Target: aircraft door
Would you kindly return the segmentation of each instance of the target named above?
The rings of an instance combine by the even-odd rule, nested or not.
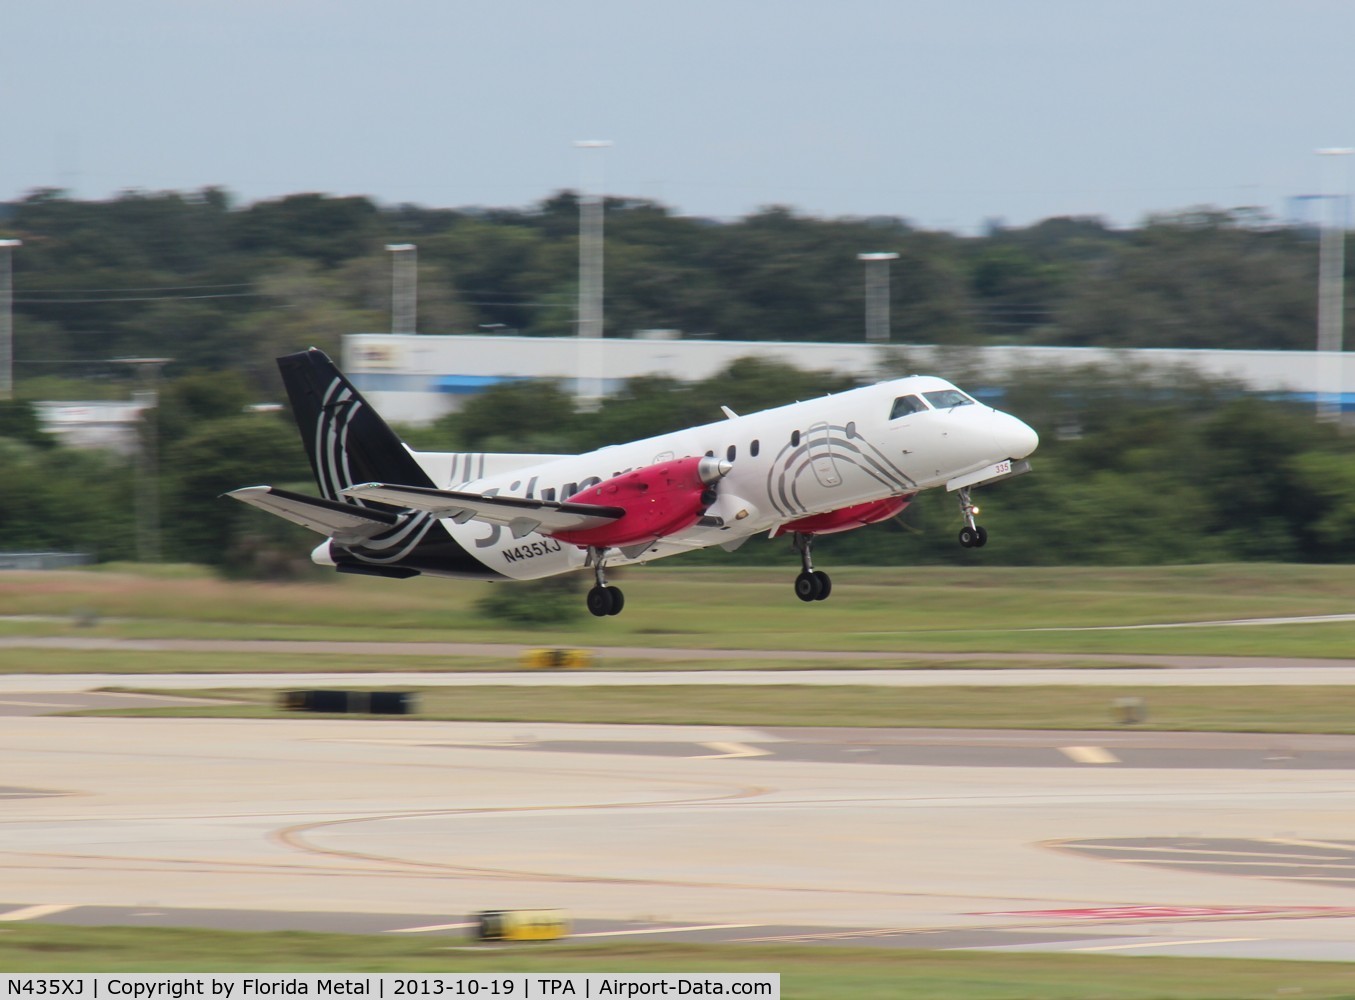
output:
[[[806,433],[807,451],[815,477],[823,487],[832,488],[841,485],[842,478],[837,466],[832,444],[829,425],[824,421],[810,427]]]

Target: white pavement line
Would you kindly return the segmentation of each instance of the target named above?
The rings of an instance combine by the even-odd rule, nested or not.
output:
[[[1059,747],[1060,751],[1076,763],[1087,764],[1107,764],[1120,763],[1120,759],[1108,750],[1098,747],[1074,746],[1070,747]]]
[[[700,755],[688,759],[718,759],[727,758],[750,757],[768,755],[772,752],[744,744],[729,742],[704,742],[699,745],[721,752],[710,755]]]
[[[1337,869],[1343,871],[1353,871],[1355,859],[1349,858],[1335,860],[1330,863],[1320,863],[1285,861],[1262,861],[1226,859],[1220,860],[1189,858],[1185,859],[1141,858],[1118,858],[1113,860],[1125,863],[1138,863],[1152,866],[1175,865],[1200,866],[1209,865],[1232,866],[1253,866],[1260,867]]]
[[[1328,841],[1292,838],[1267,838],[1264,842],[1290,846],[1309,847],[1324,849],[1333,849],[1348,852],[1355,851],[1355,843],[1348,842],[1344,843]]]
[[[319,737],[307,738],[310,742],[381,745],[388,746],[437,748],[444,747],[473,748],[509,748],[535,745],[533,743],[522,741],[490,740],[450,740],[429,736],[413,738],[357,738]]]
[[[478,926],[478,922],[460,922],[454,923],[392,929],[384,933],[417,933],[469,928]]]
[[[10,922],[35,919],[77,908],[80,904],[40,904],[6,912],[0,915],[0,921]]]
[[[1124,944],[1083,947],[1067,949],[1071,951],[1090,952],[1181,946],[1254,941],[1260,939],[1239,937],[1237,938],[1174,940],[1163,940]]]
[[[647,928],[624,930],[591,932],[567,935],[570,939],[651,934],[663,934],[728,929],[740,929],[765,925],[741,923],[732,924],[692,925],[661,928]]]
[[[489,684],[540,687],[719,685],[862,685],[892,687],[1069,685],[1084,686],[1291,686],[1296,684],[1341,687],[1355,686],[1355,660],[1280,660],[1281,667],[1256,665],[1257,658],[1128,656],[1117,654],[1106,663],[1133,662],[1128,667],[949,669],[943,665],[935,669],[746,670],[644,671],[553,674],[496,672],[436,673],[417,674],[402,672],[306,675],[306,684],[316,687],[350,687],[354,685],[459,687]],[[152,681],[159,687],[193,690],[239,686],[262,688],[291,688],[297,685],[297,675],[255,674],[148,675],[84,674],[60,675],[0,674],[0,694],[56,694],[116,685],[131,686]]]
[[[385,739],[349,737],[342,738],[332,737],[307,737],[303,740],[309,742],[403,746],[420,746],[429,744],[433,737],[409,738],[389,738]]]
[[[1122,625],[1067,627],[1042,627],[1028,628],[1023,631],[1044,632],[1130,631],[1139,630],[1249,626],[1322,624],[1355,621],[1355,614],[1333,614],[1327,615],[1198,621],[1169,623],[1151,623]]]
[[[79,707],[69,703],[53,703],[36,701],[13,699],[0,700],[0,705],[10,705],[30,707],[74,708]]]
[[[1147,853],[1196,854],[1217,857],[1260,857],[1270,859],[1333,861],[1350,859],[1350,854],[1337,856],[1321,855],[1284,854],[1273,852],[1246,851],[1226,849],[1212,849],[1158,846],[1133,846],[1106,844],[1066,844],[1067,849],[1078,851],[1114,851],[1130,853]],[[1316,846],[1316,842],[1307,842],[1312,846]],[[1133,860],[1131,859],[1110,859],[1114,860]],[[1293,845],[1299,842],[1288,841]]]

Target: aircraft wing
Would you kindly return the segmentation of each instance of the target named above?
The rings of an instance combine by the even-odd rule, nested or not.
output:
[[[312,530],[338,539],[341,543],[362,540],[377,534],[400,522],[399,516],[388,512],[296,493],[268,486],[252,486],[231,491],[227,495]]]
[[[515,537],[522,537],[535,531],[546,533],[584,530],[600,526],[621,518],[626,512],[624,508],[598,505],[513,497],[487,496],[483,494],[379,483],[367,483],[342,489],[343,494],[354,498],[428,512],[439,518],[450,518],[460,523],[475,520],[508,526]]]

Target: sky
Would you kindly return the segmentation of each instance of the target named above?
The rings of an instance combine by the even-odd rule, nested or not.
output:
[[[528,207],[558,190],[589,184],[614,195],[656,199],[680,214],[731,220],[772,204],[817,216],[898,216],[924,227],[976,233],[991,220],[1020,226],[1058,215],[1095,215],[1122,226],[1193,206],[1256,207],[1289,219],[1292,198],[1346,186],[1354,157],[1318,157],[1316,148],[1355,146],[1355,2],[1348,0],[561,0],[0,0],[0,201],[52,186],[95,200],[124,192],[227,187],[241,203],[314,191],[435,207]],[[580,150],[574,140],[612,140],[606,150]]]

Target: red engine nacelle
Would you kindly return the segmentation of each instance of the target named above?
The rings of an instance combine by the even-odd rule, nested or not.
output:
[[[730,463],[709,457],[689,457],[669,461],[629,472],[567,497],[571,502],[624,508],[624,516],[608,524],[576,531],[554,532],[553,536],[560,541],[581,546],[620,547],[653,540],[685,529],[696,523],[715,498],[710,486],[729,472]]]
[[[891,497],[839,509],[821,514],[813,515],[781,525],[776,531],[775,536],[793,532],[816,535],[844,532],[892,518],[904,510],[912,500],[913,494],[900,497]]]

